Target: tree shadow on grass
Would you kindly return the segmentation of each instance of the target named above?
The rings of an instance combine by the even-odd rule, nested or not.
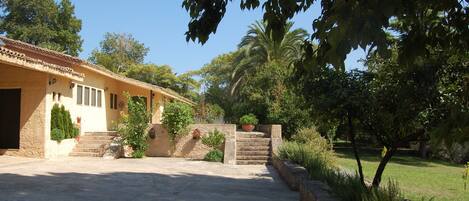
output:
[[[431,163],[437,163],[446,165],[457,166],[456,164],[444,163],[446,162],[440,161],[423,159],[413,156],[401,154],[395,154],[391,159],[390,163],[394,163],[404,165],[422,167],[431,167],[435,165]],[[381,159],[378,153],[360,153],[360,159],[363,161],[379,163]],[[343,150],[336,150],[337,156],[341,158],[345,158],[355,160],[355,159],[354,155],[350,152]]]
[[[13,200],[17,201],[26,200],[50,201],[91,200],[101,201],[110,200],[114,201],[127,200],[217,200],[250,200],[254,201],[271,200],[298,200],[298,193],[290,191],[285,184],[279,182],[278,177],[274,176],[274,180],[271,179],[273,169],[269,168],[269,172],[264,175],[259,175],[255,178],[235,178],[209,175],[189,174],[185,173],[181,174],[164,174],[144,172],[114,172],[98,174],[69,172],[65,173],[46,173],[43,175],[25,175],[6,173],[0,174],[0,200]]]

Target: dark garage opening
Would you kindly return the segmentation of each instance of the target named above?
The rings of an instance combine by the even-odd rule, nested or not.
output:
[[[22,89],[0,89],[0,149],[19,149],[20,119],[21,90]]]

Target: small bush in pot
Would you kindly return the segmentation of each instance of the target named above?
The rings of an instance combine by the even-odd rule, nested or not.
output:
[[[242,116],[239,121],[239,122],[242,126],[242,129],[247,132],[250,132],[256,127],[254,126],[258,124],[258,120],[257,118],[254,114],[250,113],[250,114]]]

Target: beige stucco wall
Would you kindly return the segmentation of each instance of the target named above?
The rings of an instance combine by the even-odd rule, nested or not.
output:
[[[3,64],[0,64],[0,88],[21,88],[20,136],[20,149],[14,150],[11,149],[7,150],[0,150],[0,155],[3,154],[16,156],[37,157],[44,157],[45,129],[46,122],[45,119],[46,109],[45,111],[46,103],[45,96],[46,92],[47,78],[46,74]]]
[[[47,92],[47,98],[48,103],[45,111],[49,111],[55,103],[59,103],[60,105],[64,105],[66,109],[70,111],[72,117],[72,121],[76,124],[77,117],[81,117],[81,133],[87,132],[104,131],[113,130],[117,122],[119,121],[121,112],[127,112],[126,101],[127,103],[124,93],[129,92],[130,96],[143,96],[147,98],[147,105],[150,110],[150,90],[113,79],[83,68],[77,68],[76,71],[86,74],[83,81],[73,81],[67,78],[55,77],[56,83],[48,87]],[[100,107],[82,104],[78,105],[76,100],[77,94],[77,85],[93,88],[102,91],[102,106]],[[153,114],[152,123],[159,123],[160,118],[162,111],[159,100],[162,95],[157,92],[153,97],[154,110]],[[110,109],[110,99],[111,93],[117,94],[117,100],[118,109]],[[61,100],[53,99],[52,97],[54,92],[62,94]],[[46,120],[50,120],[50,112],[46,118]],[[69,88],[73,82],[73,88]]]
[[[193,139],[192,133],[196,128],[201,132],[201,136],[208,135],[208,133],[216,129],[225,134],[225,138],[232,138],[229,136],[234,136],[235,134],[236,125],[230,124],[194,124],[190,125],[188,129],[188,133],[179,139],[176,145],[173,153],[170,145],[167,132],[161,124],[154,124],[153,127],[155,130],[156,135],[155,139],[150,139],[149,142],[150,146],[146,153],[147,156],[169,156],[182,157],[196,159],[203,159],[205,155],[210,149],[210,148],[202,144],[201,139]],[[221,150],[224,150],[223,146]]]
[[[69,155],[72,151],[75,146],[76,146],[77,142],[75,139],[66,139],[59,142],[51,140],[46,140],[45,143],[45,158],[56,158],[65,157]]]

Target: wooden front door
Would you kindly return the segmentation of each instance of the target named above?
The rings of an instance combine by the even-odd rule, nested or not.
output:
[[[0,149],[19,149],[20,122],[20,116],[21,94],[21,89],[0,89]]]

